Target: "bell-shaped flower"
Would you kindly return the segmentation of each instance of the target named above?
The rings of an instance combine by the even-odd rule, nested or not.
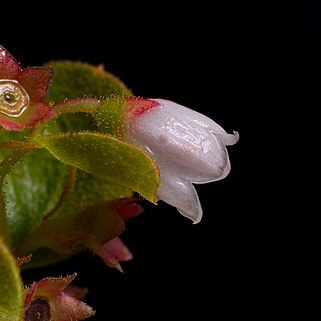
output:
[[[144,149],[155,159],[160,171],[161,185],[158,191],[158,197],[169,204],[175,206],[181,214],[198,223],[202,216],[202,210],[198,195],[192,183],[201,184],[215,181],[225,178],[230,171],[230,162],[226,146],[235,144],[239,138],[238,133],[228,134],[224,129],[211,119],[195,111],[170,101],[161,99],[143,99],[134,97],[126,99],[127,109],[127,138],[134,144]]]
[[[48,90],[53,73],[51,68],[33,67],[22,69],[19,64],[6,49],[0,46],[0,125],[7,130],[16,130],[21,131],[27,127],[31,127],[42,121],[52,119],[55,115],[55,111],[44,100]]]

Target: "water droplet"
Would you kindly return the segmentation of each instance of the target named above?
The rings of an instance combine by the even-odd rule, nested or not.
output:
[[[13,80],[0,79],[0,113],[10,117],[16,118],[22,115],[27,108],[29,107],[30,103],[30,98],[25,90],[17,81]]]

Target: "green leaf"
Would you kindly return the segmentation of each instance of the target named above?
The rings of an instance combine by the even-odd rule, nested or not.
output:
[[[39,225],[42,219],[48,212],[54,208],[61,195],[67,180],[68,167],[53,157],[46,150],[40,149],[29,151],[22,159],[22,161],[17,164],[6,178],[6,183],[4,186],[4,190],[7,202],[6,206],[10,221],[10,228],[13,247],[17,247],[20,242]]]
[[[4,242],[0,235],[0,321],[21,321],[24,310],[24,302],[23,285],[20,276],[19,269],[17,265],[16,261],[4,243]]]
[[[39,248],[46,247],[61,255],[71,255],[85,249],[93,249],[112,239],[121,233],[124,229],[124,224],[118,213],[107,204],[102,204],[89,207],[81,212],[50,219],[46,221],[33,233],[28,237],[20,248],[18,254],[23,255],[26,253],[31,253]]]
[[[55,215],[55,217],[66,215],[69,215],[76,211],[82,211],[93,204],[107,202],[121,198],[130,198],[132,195],[132,190],[128,188],[121,185],[116,184],[112,184],[102,179],[97,178],[92,175],[82,171],[78,170],[76,176],[76,182],[74,188],[66,198],[63,204],[60,208]]]
[[[11,242],[9,231],[8,217],[6,209],[5,198],[5,194],[3,186],[7,175],[9,174],[13,167],[21,158],[24,154],[25,152],[18,151],[14,151],[14,152],[8,154],[8,156],[3,159],[0,164],[0,188],[1,186],[0,195],[0,236],[2,236],[5,241],[9,244],[10,240]]]
[[[45,148],[57,158],[64,163],[74,166],[84,171],[113,183],[128,187],[137,192],[150,201],[156,204],[157,198],[157,191],[160,183],[160,179],[158,169],[152,158],[140,149],[130,144],[121,141],[113,137],[103,134],[82,132],[84,133],[73,133],[58,135],[39,136],[34,139],[36,143]]]
[[[4,188],[6,193],[7,209],[10,215],[10,227],[13,234],[13,244],[15,248],[42,222],[43,217],[55,207],[66,183],[68,167],[56,160],[47,151],[35,150],[26,155],[7,178],[7,183]],[[66,62],[53,62],[52,65],[55,70],[55,78],[46,101],[61,101],[66,98],[83,97],[89,95],[93,97],[108,96],[112,94],[117,94],[125,96],[131,95],[130,90],[117,78],[97,67],[82,63]],[[132,191],[128,188],[118,184],[113,184],[86,173],[78,171],[74,188],[54,215],[60,216],[75,213],[93,204],[119,198],[125,196],[131,196]],[[81,113],[69,115],[64,115],[58,119],[51,121],[46,133],[57,133],[69,131],[94,130],[98,129],[92,117]],[[49,251],[36,251],[32,263],[38,261],[43,264],[61,260],[64,256],[59,256]],[[0,131],[0,141],[23,140],[27,135],[23,132],[16,132]],[[9,149],[0,149],[0,159],[4,159],[9,153]]]
[[[107,97],[113,94],[123,96],[129,96],[133,94],[130,91],[121,80],[110,73],[105,71],[102,66],[93,66],[86,63],[67,61],[56,61],[48,64],[54,69],[54,78],[47,97],[46,100],[56,102],[64,101],[66,99],[88,97],[96,97],[98,98]]]

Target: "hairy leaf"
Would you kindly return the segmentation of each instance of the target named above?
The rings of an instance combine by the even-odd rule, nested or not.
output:
[[[64,188],[67,177],[67,166],[51,156],[46,150],[40,149],[29,151],[23,158],[21,162],[15,165],[14,169],[7,175],[6,182],[4,186],[4,190],[7,203],[6,205],[10,226],[12,243],[15,248],[22,240],[39,225],[42,219],[48,212],[54,208]]]
[[[63,163],[74,166],[84,171],[113,183],[128,187],[137,192],[150,201],[156,203],[157,199],[157,192],[160,181],[158,169],[152,158],[140,149],[134,146],[119,140],[111,136],[103,134],[81,132],[83,133],[74,133],[59,135],[49,135],[35,138],[36,143],[45,148]]]
[[[124,96],[130,96],[132,93],[119,78],[104,70],[103,66],[93,66],[86,63],[67,61],[56,61],[48,64],[54,69],[54,78],[47,97],[47,101],[59,102],[66,99],[88,97],[96,97],[98,98],[107,97],[114,94]]]

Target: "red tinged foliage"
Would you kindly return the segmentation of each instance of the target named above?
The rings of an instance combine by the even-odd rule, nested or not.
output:
[[[75,274],[62,278],[45,278],[37,282],[35,282],[25,290],[25,317],[26,321],[33,321],[35,316],[41,316],[41,320],[70,321],[74,321],[83,320],[95,314],[91,307],[80,301],[76,298],[70,295],[73,291],[65,291],[76,276]]]
[[[39,67],[31,67],[23,69],[20,65],[4,47],[0,46],[0,125],[7,130],[21,131],[28,127],[32,127],[41,122],[53,118],[56,114],[50,105],[44,101],[48,91],[53,75],[53,71],[51,68]]]

